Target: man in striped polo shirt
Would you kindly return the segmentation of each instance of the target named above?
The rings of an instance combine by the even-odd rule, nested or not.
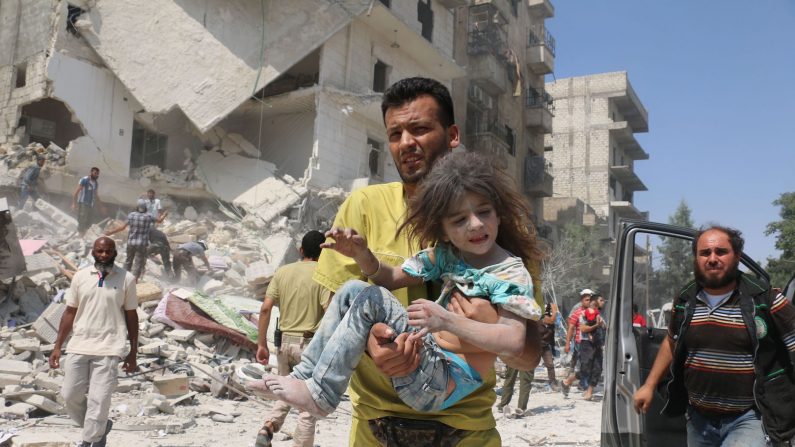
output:
[[[662,344],[647,380],[634,396],[636,410],[646,412],[650,406],[655,388],[670,370],[672,377],[668,385],[669,396],[663,413],[670,416],[687,414],[687,437],[689,446],[766,446],[766,435],[774,445],[788,445],[795,434],[795,413],[792,402],[795,397],[795,381],[792,368],[795,350],[795,308],[780,294],[772,293],[769,286],[750,276],[740,272],[738,268],[744,243],[739,231],[725,227],[713,226],[698,232],[693,244],[695,280],[686,286],[675,300],[667,338]]]

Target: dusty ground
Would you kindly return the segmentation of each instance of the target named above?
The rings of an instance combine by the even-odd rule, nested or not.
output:
[[[134,415],[142,405],[137,395],[116,393],[112,404],[115,427],[109,436],[108,446],[165,447],[234,446],[252,446],[264,407],[252,401],[239,402],[214,399],[206,395],[198,395],[195,404],[176,406],[176,415],[149,417]],[[597,401],[589,402],[582,399],[582,394],[573,388],[569,398],[565,398],[558,392],[552,392],[543,384],[536,382],[530,396],[527,415],[519,418],[508,418],[494,409],[498,427],[504,446],[550,445],[583,446],[597,446],[599,442],[601,403],[601,394]],[[47,440],[65,442],[47,445],[52,447],[71,445],[80,438],[79,428],[67,426],[69,420],[54,421],[50,418],[21,421],[2,421],[3,429],[16,428],[20,431],[13,445],[25,445],[22,441]],[[318,423],[315,444],[324,447],[347,446],[350,421],[348,402],[343,402],[336,413]],[[286,447],[293,445],[288,434],[294,429],[297,416],[291,413],[282,432],[276,435],[273,446]],[[214,422],[209,415],[211,411],[236,414],[233,423]],[[161,428],[142,431],[129,431],[132,425],[162,426]],[[179,425],[193,418],[195,425],[185,428],[182,433],[167,433],[167,431],[179,431]],[[515,392],[513,404],[518,397]],[[169,423],[169,429],[162,428]]]

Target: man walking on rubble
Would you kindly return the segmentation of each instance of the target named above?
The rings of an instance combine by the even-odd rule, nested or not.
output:
[[[320,245],[326,240],[322,232],[313,230],[304,235],[300,246],[301,260],[278,269],[268,287],[260,312],[258,328],[258,347],[256,358],[259,363],[268,364],[269,354],[266,337],[273,305],[279,306],[281,339],[277,354],[279,375],[287,376],[301,360],[301,355],[305,346],[309,344],[329,304],[331,294],[327,289],[312,280],[321,251]],[[282,401],[276,401],[265,417],[263,426],[257,436],[256,447],[268,447],[274,433],[280,430],[291,407]],[[316,419],[308,412],[302,410],[293,438],[293,446],[298,447],[313,447]]]
[[[333,224],[339,228],[353,228],[367,239],[369,245],[381,262],[396,266],[420,248],[403,233],[396,236],[395,232],[407,209],[407,201],[435,161],[459,145],[459,133],[454,121],[453,104],[448,89],[435,80],[416,77],[401,80],[389,87],[383,96],[382,111],[391,153],[402,182],[373,185],[354,191],[341,206]],[[350,446],[381,446],[384,439],[399,439],[397,445],[404,445],[410,438],[412,445],[419,446],[425,441],[435,439],[443,445],[489,447],[501,445],[493,414],[495,375],[486,376],[482,387],[447,409],[431,413],[418,413],[402,402],[393,387],[389,377],[404,377],[418,367],[418,345],[407,342],[408,332],[392,338],[393,332],[386,324],[376,324],[371,331],[367,344],[367,356],[362,356],[349,384],[353,415],[349,441]],[[323,250],[313,279],[334,292],[347,281],[353,279],[367,280],[354,261],[331,250]],[[525,353],[518,358],[504,360],[528,369],[537,366],[540,351],[536,323],[528,321]],[[465,315],[490,313],[496,317],[496,313],[487,300],[470,300],[454,294],[450,310]],[[394,290],[393,294],[405,307],[414,299],[435,296],[425,285]],[[536,265],[529,268],[536,281]],[[540,291],[540,284],[534,283],[534,289]]]
[[[158,223],[162,222],[168,213],[169,212],[162,208],[161,200],[155,197],[157,195],[153,189],[149,189],[147,192],[147,196],[145,200],[144,198],[146,209],[146,213],[150,215]]]
[[[92,167],[90,170],[90,175],[81,178],[79,182],[78,186],[73,195],[72,204],[72,210],[77,211],[78,229],[78,234],[82,237],[93,222],[95,205],[100,204],[98,177],[99,177],[100,171],[98,167]]]
[[[94,264],[76,272],[65,295],[66,309],[61,320],[57,338],[49,360],[50,367],[56,369],[61,366],[61,350],[67,336],[73,332],[63,364],[65,373],[62,389],[62,394],[68,414],[83,429],[80,447],[104,447],[113,424],[108,418],[111,396],[116,387],[118,365],[123,357],[123,370],[129,373],[135,371],[138,341],[138,325],[136,284],[133,275],[114,264],[117,253],[114,240],[103,236],[94,241],[92,252]],[[126,339],[132,348],[126,355]]]
[[[739,231],[726,227],[712,226],[698,231],[692,245],[695,280],[686,285],[674,300],[667,338],[662,343],[646,382],[634,393],[635,410],[648,412],[657,384],[670,373],[671,378],[668,384],[668,399],[662,412],[668,416],[687,415],[687,446],[791,446],[795,435],[795,378],[792,371],[795,358],[795,307],[763,281],[738,270],[744,243]]]
[[[22,209],[24,206],[29,196],[34,203],[32,208],[36,209],[35,202],[39,197],[38,191],[40,174],[46,159],[44,155],[40,154],[36,156],[36,165],[26,168],[22,175],[20,185],[20,195],[18,204],[18,208]]]
[[[561,389],[565,397],[568,396],[570,387],[576,378],[576,370],[579,359],[579,351],[581,339],[581,333],[579,324],[582,313],[590,306],[591,298],[594,293],[591,289],[585,288],[580,293],[580,302],[570,312],[567,320],[568,324],[564,352],[567,353],[571,352],[571,358],[569,367],[567,369],[566,376],[561,383]],[[586,388],[588,384],[581,380],[582,387]]]
[[[110,236],[129,228],[125,262],[124,266],[125,270],[130,271],[135,275],[136,282],[140,279],[144,271],[150,239],[150,233],[154,226],[155,220],[146,211],[146,204],[143,199],[139,199],[137,205],[136,210],[128,214],[127,220],[121,227],[106,232],[105,235]],[[134,260],[135,262],[135,267],[132,271]]]

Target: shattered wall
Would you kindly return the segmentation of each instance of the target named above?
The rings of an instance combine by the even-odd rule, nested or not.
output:
[[[133,0],[121,2],[101,0],[77,23],[82,34],[110,68],[149,112],[162,114],[177,106],[200,131],[205,132],[244,102],[252,93],[274,79],[308,54],[367,7],[370,2],[366,0],[335,2],[323,0],[265,1],[265,33],[262,41],[263,17],[259,1],[233,0],[217,3],[162,0]]]

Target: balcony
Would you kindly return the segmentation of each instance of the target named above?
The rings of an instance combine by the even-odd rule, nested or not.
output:
[[[443,7],[447,9],[451,9],[463,6],[465,6],[468,4],[468,0],[438,0],[438,1]]]
[[[527,156],[525,159],[523,181],[524,191],[528,196],[535,197],[551,197],[553,193],[553,177],[551,174],[551,164],[542,156]]]
[[[610,201],[609,206],[611,211],[620,218],[639,220],[648,220],[648,213],[639,211],[633,204],[632,202],[626,201]]]
[[[528,0],[528,11],[532,16],[544,19],[554,17],[554,7],[549,0]]]
[[[555,45],[555,39],[545,28],[540,26],[530,28],[528,40],[528,45],[526,49],[526,62],[529,70],[538,75],[543,75],[554,71]]]
[[[643,149],[634,137],[633,130],[625,120],[621,122],[616,122],[608,124],[608,129],[612,140],[623,149],[625,154],[635,160],[649,160],[649,154],[643,150]]]
[[[486,113],[479,113],[468,116],[466,128],[467,132],[467,147],[472,150],[488,154],[497,158],[501,163],[502,167],[507,167],[511,149],[510,135],[506,127],[498,122],[496,118],[491,117]]]
[[[553,97],[547,93],[542,89],[536,89],[531,87],[526,90],[525,115],[525,126],[531,129],[538,129],[543,131],[543,133],[552,133],[552,122],[554,107]]]
[[[640,178],[636,174],[630,166],[618,165],[610,166],[610,173],[623,185],[626,190],[635,191],[647,191],[647,188]]]
[[[480,87],[486,92],[491,95],[500,95],[505,93],[508,89],[508,79],[506,67],[501,61],[499,57],[490,53],[483,53],[473,56],[471,55],[469,59],[468,73],[471,81]]]

